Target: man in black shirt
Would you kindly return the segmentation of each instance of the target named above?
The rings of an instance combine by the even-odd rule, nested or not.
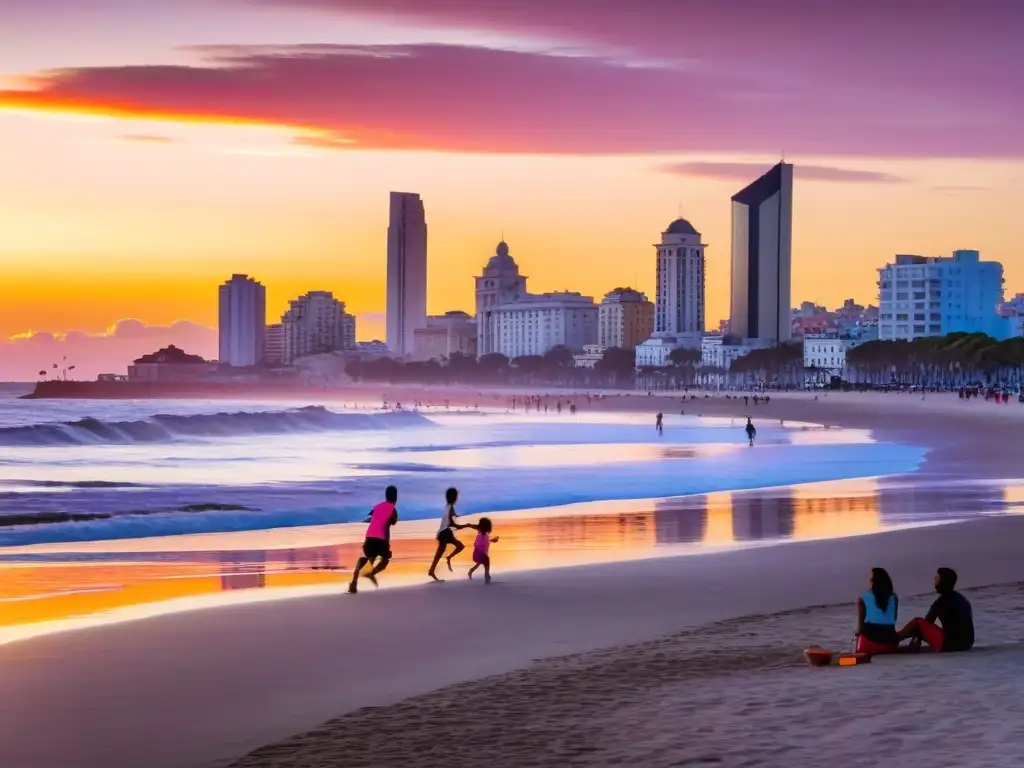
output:
[[[935,652],[956,652],[970,650],[973,646],[975,640],[972,608],[968,600],[955,589],[958,576],[952,568],[938,568],[934,578],[935,591],[940,595],[933,603],[926,617],[913,619],[897,633],[899,640],[910,639],[916,647],[924,640]],[[941,624],[941,628],[935,625],[937,620]]]

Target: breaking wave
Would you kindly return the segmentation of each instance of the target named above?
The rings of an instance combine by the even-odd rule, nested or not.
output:
[[[90,417],[68,422],[41,423],[28,426],[0,428],[0,446],[57,446],[115,444],[163,443],[186,439],[201,439],[318,431],[375,430],[432,424],[423,414],[409,411],[366,413],[337,413],[320,405],[280,411],[244,412],[191,415],[157,414],[140,420],[107,422]]]

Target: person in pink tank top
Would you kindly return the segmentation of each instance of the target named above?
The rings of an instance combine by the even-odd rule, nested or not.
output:
[[[377,504],[371,511],[363,547],[363,556],[359,558],[354,569],[348,592],[355,594],[357,590],[357,584],[362,569],[369,563],[377,562],[366,576],[374,585],[378,586],[376,576],[388,566],[392,555],[390,548],[390,528],[397,523],[398,515],[396,506],[398,494],[396,486],[388,486],[385,491],[385,500]]]
[[[473,558],[474,564],[468,571],[468,576],[471,580],[474,573],[478,567],[483,566],[485,577],[485,583],[491,584],[489,549],[491,543],[499,542],[499,537],[491,537],[493,526],[490,518],[482,517],[478,523],[464,526],[478,531],[474,544]]]

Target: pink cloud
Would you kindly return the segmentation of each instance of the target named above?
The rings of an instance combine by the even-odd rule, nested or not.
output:
[[[217,357],[217,330],[186,321],[176,322],[169,326],[151,326],[134,319],[125,319],[118,322],[104,333],[96,335],[75,330],[60,334],[45,332],[32,332],[15,336],[0,342],[0,358],[4,380],[35,381],[40,371],[45,370],[52,374],[54,363],[61,367],[75,365],[74,370],[68,375],[81,379],[93,379],[98,373],[124,373],[131,361],[140,356],[171,344],[213,360]]]
[[[997,88],[1006,78],[961,89],[964,72],[947,81],[941,69],[920,81],[907,74],[920,66],[883,73],[878,62],[890,54],[866,52],[860,71],[841,71],[842,45],[820,62],[799,59],[823,48],[806,29],[770,46],[771,27],[761,30],[760,43],[746,50],[696,16],[682,37],[674,30],[677,61],[646,67],[613,55],[564,55],[440,45],[377,46],[210,47],[196,50],[206,59],[195,66],[124,66],[57,70],[37,77],[35,91],[0,91],[0,107],[85,112],[135,117],[256,123],[291,127],[301,143],[324,149],[403,149],[503,153],[582,154],[702,151],[926,157],[939,156],[1019,156],[1024,149],[1018,128],[1024,105]],[[562,3],[540,5],[524,0],[554,32],[562,28]],[[453,13],[471,6],[448,0],[429,5]],[[382,3],[402,14],[414,6],[400,0]],[[623,25],[639,34],[634,18],[642,12],[623,14]],[[499,24],[505,9],[518,3],[494,4]],[[651,55],[659,55],[661,35],[652,39]],[[607,1],[595,3],[598,10],[625,6]],[[360,3],[337,2],[339,9],[358,9]],[[753,34],[743,26],[734,37],[745,40]],[[940,47],[936,55],[962,58]],[[584,17],[579,34],[594,26]]]
[[[773,163],[719,162],[683,162],[663,164],[658,169],[663,172],[677,175],[729,180],[748,181],[759,176],[770,168]],[[882,172],[797,163],[794,167],[794,175],[799,179],[811,181],[871,183],[905,183],[908,179]]]
[[[178,143],[176,139],[169,137],[157,135],[139,134],[126,134],[119,137],[122,141],[144,143],[169,144],[174,143]]]

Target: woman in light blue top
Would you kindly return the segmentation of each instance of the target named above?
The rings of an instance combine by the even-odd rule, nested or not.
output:
[[[898,613],[898,600],[891,578],[884,568],[872,568],[869,580],[869,588],[857,600],[857,652],[871,654],[895,653],[898,649],[899,643],[895,627]]]

